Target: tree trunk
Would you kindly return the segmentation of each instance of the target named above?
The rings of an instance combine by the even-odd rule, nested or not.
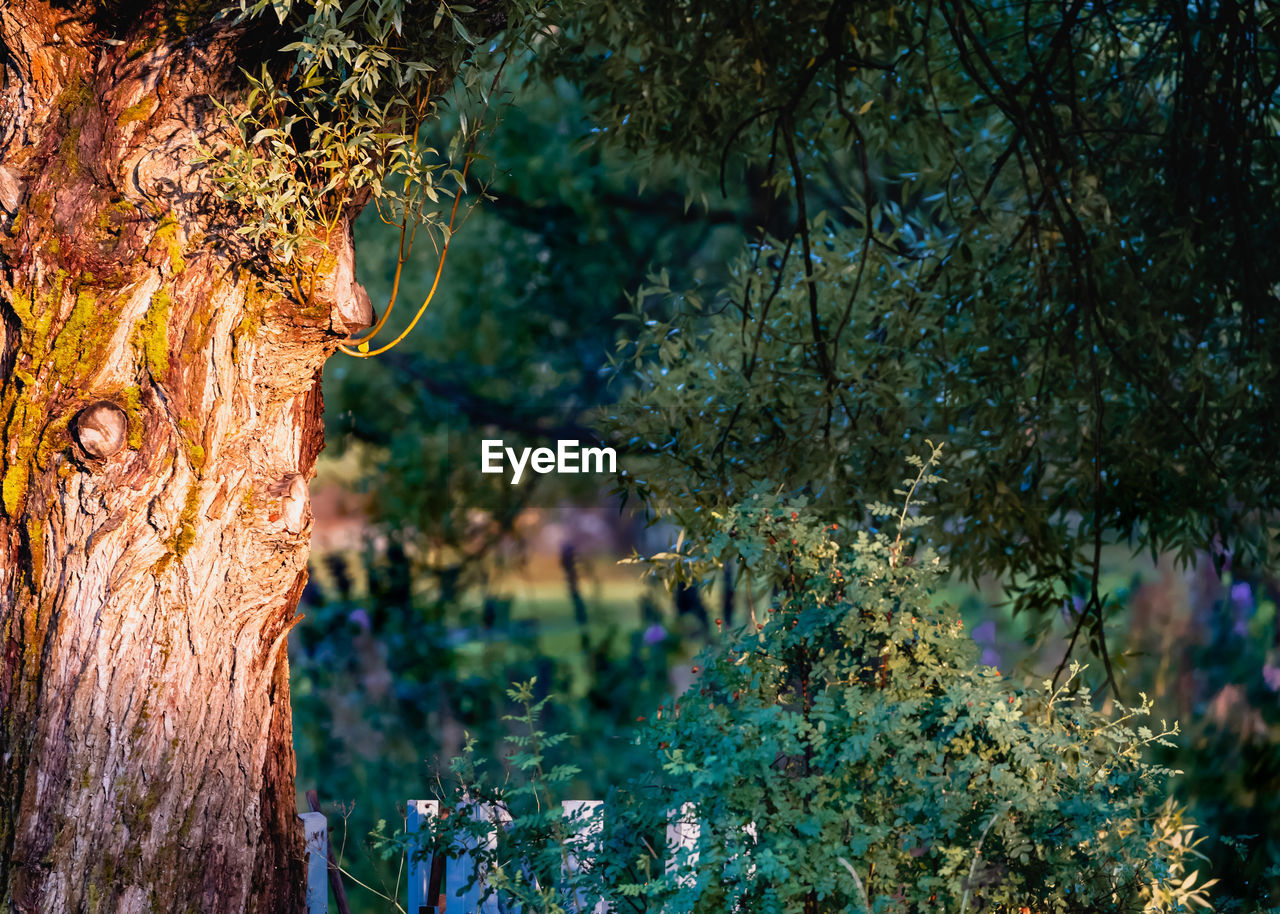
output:
[[[0,677],[0,908],[22,912],[287,912],[300,910],[303,846],[295,807],[286,641],[305,579],[310,523],[306,485],[322,443],[320,373],[324,360],[359,321],[343,322],[358,294],[351,273],[350,236],[331,240],[312,294],[299,303],[226,241],[225,213],[193,153],[228,141],[210,97],[233,98],[244,32],[226,24],[185,34],[178,13],[131,10],[123,24],[87,16],[79,6],[15,0],[0,9],[6,80],[0,95],[0,300],[0,433],[3,443],[0,597],[4,673]]]

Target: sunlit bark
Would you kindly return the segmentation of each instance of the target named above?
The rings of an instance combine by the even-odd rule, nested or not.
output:
[[[4,663],[0,683],[0,908],[22,912],[134,911],[291,911],[299,909],[302,843],[295,807],[286,643],[305,575],[310,523],[306,484],[321,446],[320,367],[349,328],[340,319],[355,296],[346,236],[313,259],[319,271],[303,302],[256,270],[254,260],[228,240],[231,216],[217,203],[195,150],[226,142],[211,96],[234,99],[245,40],[228,24],[187,32],[182,17],[157,10],[82,16],[77,6],[15,1],[0,9],[7,79],[0,95],[0,300],[0,433],[3,443],[0,602]]]

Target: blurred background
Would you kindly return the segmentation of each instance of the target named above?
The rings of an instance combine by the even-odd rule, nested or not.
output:
[[[744,612],[727,577],[670,592],[621,559],[664,549],[679,533],[627,505],[608,476],[532,477],[519,486],[478,472],[480,440],[497,437],[514,447],[594,440],[592,413],[621,395],[608,370],[635,292],[651,271],[666,270],[672,287],[714,286],[769,202],[730,196],[691,212],[675,177],[646,164],[643,187],[624,152],[592,145],[582,101],[564,81],[525,84],[484,150],[491,167],[479,176],[492,199],[473,209],[456,232],[439,294],[404,345],[375,360],[333,359],[324,378],[328,444],[311,491],[315,520],[310,580],[290,646],[299,792],[315,789],[331,822],[353,912],[395,910],[379,893],[405,899],[399,859],[381,859],[368,838],[380,821],[401,828],[405,799],[432,796],[469,738],[485,755],[500,751],[510,683],[536,677],[539,690],[556,695],[546,729],[575,735],[554,751],[583,769],[574,794],[591,799],[650,763],[632,744],[629,727],[667,695],[688,685],[693,655]],[[1156,716],[1181,722],[1182,736],[1160,761],[1183,772],[1173,782],[1176,795],[1209,839],[1203,847],[1222,882],[1218,910],[1254,910],[1280,904],[1280,589],[1270,580],[1238,579],[1200,555],[1187,564],[1159,554],[1136,556],[1118,545],[1107,550],[1102,585],[1125,608],[1112,613],[1107,633],[1118,673],[1157,702]],[[955,582],[941,596],[959,606],[985,661],[1011,677],[1037,683],[1053,672],[1080,606],[1066,605],[1052,633],[1014,617],[997,581]],[[358,274],[377,306],[390,295],[400,233],[369,209],[357,229]],[[439,252],[420,240],[403,273],[400,295],[415,308],[429,289]]]

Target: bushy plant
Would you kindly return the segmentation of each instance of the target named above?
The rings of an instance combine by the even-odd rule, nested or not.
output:
[[[296,2],[292,0],[245,0],[228,6],[223,14],[238,14],[241,25],[277,19],[280,29],[294,39],[252,72],[242,72],[249,91],[243,109],[219,104],[238,143],[223,152],[201,151],[226,202],[251,214],[234,232],[248,239],[277,269],[286,270],[310,244],[322,243],[371,200],[381,217],[407,229],[409,247],[417,226],[449,232],[436,208],[442,199],[466,189],[461,162],[473,149],[479,124],[462,113],[458,132],[446,151],[420,143],[420,128],[435,117],[451,81],[442,74],[459,74],[455,89],[486,104],[497,83],[482,38],[506,23],[507,40],[487,48],[499,57],[520,42],[521,25],[536,29],[537,7],[478,10],[463,4],[437,3],[428,10],[408,2]]]
[[[618,911],[708,912],[1157,911],[1206,906],[1207,880],[1190,866],[1191,849],[1162,803],[1161,781],[1171,772],[1142,762],[1142,749],[1176,734],[1176,726],[1146,727],[1149,702],[1108,715],[1095,711],[1078,675],[1059,688],[1016,689],[979,663],[955,612],[930,598],[942,564],[926,546],[878,533],[844,531],[808,515],[805,501],[758,488],[743,503],[712,519],[687,561],[735,559],[761,601],[744,628],[703,654],[693,688],[655,713],[638,739],[654,753],[655,777],[616,789],[595,821],[567,826],[534,785],[504,795],[481,777],[486,800],[504,806],[513,822],[484,859],[492,887],[535,911],[590,910],[601,899]],[[685,848],[663,850],[663,826],[671,812],[698,834]],[[536,782],[539,739],[522,739],[513,762]],[[589,868],[556,874],[556,855],[584,855],[582,834],[591,834]],[[905,490],[906,507],[895,512],[900,530],[917,523]],[[910,487],[937,480],[923,459]],[[542,779],[549,789],[566,774],[552,771]],[[532,712],[522,722],[536,733]]]
[[[383,547],[313,557],[310,583],[302,605],[310,623],[295,635],[290,658],[301,810],[307,808],[300,792],[315,787],[330,819],[334,850],[356,914],[388,910],[387,900],[403,889],[403,875],[394,861],[379,860],[364,839],[408,797],[428,795],[467,741],[475,757],[493,757],[508,737],[527,734],[523,720],[530,711],[506,684],[534,679],[528,696],[538,695],[540,720],[545,729],[576,734],[572,740],[553,740],[538,754],[549,770],[573,761],[583,770],[556,790],[598,793],[648,764],[641,748],[632,745],[634,718],[655,705],[666,688],[669,665],[685,655],[674,636],[655,643],[642,637],[643,610],[635,615],[629,638],[599,624],[568,640],[509,617],[495,596],[487,598],[496,615],[491,627],[469,629],[467,619],[481,620],[485,611],[474,588],[427,594],[412,581],[413,564],[393,538]],[[552,692],[577,699],[548,706],[544,698]],[[595,615],[606,610],[592,601]]]

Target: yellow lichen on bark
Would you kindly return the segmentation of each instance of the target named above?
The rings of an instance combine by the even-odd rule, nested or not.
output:
[[[26,491],[28,468],[24,461],[13,465],[6,470],[0,486],[5,512],[9,517],[16,517],[20,511]]]
[[[142,446],[142,440],[143,428],[141,410],[141,389],[135,385],[127,388],[122,392],[123,406],[128,422],[127,443],[129,447],[136,450]]]
[[[137,103],[125,109],[118,117],[116,122],[118,127],[124,127],[130,124],[146,119],[155,107],[155,101],[149,97],[145,97]]]
[[[159,379],[167,372],[169,355],[168,336],[169,317],[172,303],[167,291],[161,287],[153,296],[147,311],[139,323],[133,339],[135,351],[138,355],[144,368],[149,371],[154,378]]]
[[[165,246],[172,272],[176,275],[184,271],[186,267],[186,262],[177,239],[177,234],[179,226],[177,220],[171,215],[166,215],[161,220],[156,231],[155,240]]]

